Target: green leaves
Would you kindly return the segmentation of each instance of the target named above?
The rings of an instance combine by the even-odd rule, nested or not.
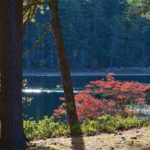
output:
[[[144,18],[150,19],[150,0],[127,0],[128,4],[132,7],[129,9],[129,15],[132,16],[137,15],[141,15],[141,17],[146,17]]]
[[[88,119],[84,120],[81,124],[81,128],[84,134],[87,135],[93,135],[98,134],[102,132],[106,132],[111,133],[120,130],[124,130],[132,128],[141,127],[145,127],[150,125],[150,121],[149,120],[145,120],[135,117],[130,116],[126,118],[124,118],[120,116],[115,116],[107,115],[107,114],[95,119],[92,119],[94,120]],[[24,121],[24,131],[26,135],[29,139],[43,139],[53,137],[67,136],[70,135],[70,131],[69,126],[67,123],[59,122],[55,121],[53,117],[48,118],[48,117],[43,118],[45,119],[38,121],[40,122],[32,121]],[[74,125],[74,129],[76,130],[78,129],[78,125]]]

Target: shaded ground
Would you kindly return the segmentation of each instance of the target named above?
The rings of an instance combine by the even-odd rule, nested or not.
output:
[[[30,142],[37,148],[33,147],[32,149],[37,150],[150,150],[150,127],[145,127],[147,128],[135,129],[134,129],[126,131],[121,131],[111,134],[102,133],[101,135],[93,136],[88,137],[88,136],[83,137],[83,140],[81,137],[72,139],[70,138],[63,137],[59,138],[53,138],[45,140],[41,140]],[[44,148],[39,148],[41,147],[46,147]],[[83,142],[84,140],[84,144]]]

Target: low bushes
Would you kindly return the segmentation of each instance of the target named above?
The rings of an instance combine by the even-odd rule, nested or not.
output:
[[[147,97],[147,93],[150,89],[150,86],[141,84],[137,82],[122,82],[114,79],[113,74],[109,73],[106,78],[106,79],[95,81],[90,82],[90,84],[86,85],[84,90],[79,93],[75,95],[75,102],[77,110],[77,114],[80,121],[81,128],[84,134],[88,135],[92,135],[97,134],[103,132],[113,132],[119,130],[124,130],[136,127],[142,127],[150,125],[150,120],[143,120],[135,116],[140,113],[141,113],[141,109],[138,113],[136,107],[145,104],[145,98]],[[65,101],[58,109],[54,110],[53,117],[50,118],[46,117],[44,119],[37,122],[33,121],[24,121],[24,129],[26,136],[30,139],[35,139],[48,138],[53,137],[66,136],[70,135],[69,125],[67,123],[66,109],[67,105],[64,98],[59,99]]]
[[[102,115],[104,116],[99,117],[95,119],[88,119],[84,120],[81,124],[81,128],[84,134],[87,135],[94,135],[103,132],[108,132],[110,133],[119,130],[124,130],[136,127],[144,127],[150,125],[150,121],[146,120],[143,120],[136,117],[130,117],[124,118],[120,116]],[[54,117],[49,118],[47,117],[43,118],[45,119],[38,121],[40,122],[30,121],[24,121],[24,131],[28,139],[43,139],[52,137],[69,136],[70,134],[69,125],[66,123],[59,122],[55,121]]]
[[[85,134],[90,135],[97,134],[102,132],[106,132],[110,133],[118,130],[124,130],[132,128],[148,126],[150,125],[149,123],[150,123],[149,121],[143,120],[136,117],[132,117],[130,116],[126,118],[124,118],[120,116],[113,116],[109,115],[105,115],[103,116],[102,116],[96,119],[92,120],[88,119],[84,121],[82,125],[82,129]]]
[[[24,121],[24,131],[27,137],[27,138],[32,139],[40,139],[52,137],[56,137],[65,135],[69,135],[69,128],[67,124],[63,123],[56,122],[52,116],[51,118],[45,117],[44,119],[37,122],[33,121]]]

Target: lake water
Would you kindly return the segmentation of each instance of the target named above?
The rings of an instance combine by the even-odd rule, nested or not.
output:
[[[27,79],[28,82],[27,87],[23,92],[23,96],[32,97],[33,99],[31,105],[27,106],[24,107],[24,112],[25,118],[38,120],[43,118],[46,115],[50,116],[52,114],[53,110],[57,108],[61,103],[58,98],[63,96],[63,90],[58,86],[62,84],[61,81],[61,77],[57,74],[27,74],[29,75],[24,75],[24,79]],[[73,76],[72,74],[72,79],[75,90],[75,92],[82,89],[85,85],[91,81],[101,79],[105,77],[105,75],[101,74],[102,75],[96,74],[74,74]],[[143,75],[139,74],[135,75],[128,74],[124,75],[123,74],[119,74],[114,77],[117,79],[123,81],[137,81],[141,83],[148,84],[150,83],[150,75]]]

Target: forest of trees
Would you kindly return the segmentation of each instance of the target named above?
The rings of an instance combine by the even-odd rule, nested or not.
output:
[[[84,70],[87,68],[91,70],[101,68],[125,66],[131,67],[136,66],[144,67],[149,66],[150,57],[148,49],[149,45],[148,36],[149,38],[149,21],[139,16],[129,19],[126,14],[128,5],[125,0],[111,1],[107,2],[103,0],[77,0],[79,1],[71,0],[61,1],[55,0],[45,1],[41,0],[37,1],[25,0],[2,0],[0,7],[0,90],[0,103],[1,107],[0,112],[0,150],[25,150],[27,147],[27,139],[23,129],[22,88],[23,56],[24,56],[24,68],[29,69],[39,69],[44,68],[55,69],[58,63],[62,78],[65,102],[65,107],[67,112],[68,124],[70,128],[70,136],[76,136],[82,133],[78,118],[72,84],[70,74],[70,68],[68,64],[75,70],[81,69]],[[112,74],[108,80],[110,83],[114,82]],[[28,9],[28,6],[31,11],[24,14],[25,9]],[[39,2],[39,10],[36,14],[37,4]],[[23,45],[23,34],[24,36],[24,51],[22,51]],[[22,3],[27,2],[26,8]],[[47,4],[45,9],[43,3]],[[68,63],[67,56],[68,56],[70,63]],[[137,85],[133,87],[137,90]],[[29,19],[32,23],[28,24]],[[137,91],[133,94],[137,95]],[[45,10],[50,10],[49,13]],[[57,58],[54,57],[57,53]],[[35,19],[33,17],[35,13]],[[65,53],[67,49],[67,54]]]
[[[67,53],[70,62],[70,66],[73,71],[86,70],[90,69],[95,70],[99,70],[103,68],[116,67],[150,67],[150,50],[149,52],[150,45],[149,41],[150,31],[150,21],[145,18],[138,16],[129,17],[127,12],[128,12],[129,5],[126,0],[110,0],[109,2],[105,0],[72,0],[70,3],[70,0],[61,0],[59,5],[62,25]],[[32,48],[36,41],[46,32],[49,25],[49,17],[50,19],[48,8],[47,6],[42,6],[35,17],[27,27],[25,31],[24,42],[24,51],[33,50],[31,55],[25,55],[24,60],[24,69],[30,70],[35,69],[50,69],[55,71],[57,64],[55,51],[54,38],[53,34],[49,33],[42,42],[33,48]],[[49,39],[52,41],[49,44]]]
[[[0,11],[0,34],[2,38],[0,40],[0,102],[1,106],[0,113],[0,150],[25,150],[27,146],[27,139],[24,134],[23,127],[23,121],[22,88],[22,79],[23,63],[22,59],[23,53],[22,49],[23,45],[23,31],[26,27],[26,20],[28,24],[28,22],[31,18],[30,17],[30,12],[36,13],[30,5],[35,5],[35,10],[36,10],[37,4],[35,1],[34,3],[27,1],[27,5],[23,7],[23,1],[19,0],[11,1],[2,2],[3,6],[1,4]],[[70,128],[71,135],[75,136],[79,134],[82,134],[81,130],[77,116],[73,90],[68,62],[65,51],[65,48],[59,15],[58,2],[57,0],[50,0],[47,4],[49,7],[51,14],[51,20],[49,20],[50,25],[55,38],[54,42],[56,46],[57,60],[58,61],[63,83],[64,97],[65,95],[67,109],[68,121]],[[29,6],[29,16],[27,11],[25,10]],[[77,130],[72,126],[76,125],[76,129]],[[37,2],[41,3],[44,1],[39,1]]]

